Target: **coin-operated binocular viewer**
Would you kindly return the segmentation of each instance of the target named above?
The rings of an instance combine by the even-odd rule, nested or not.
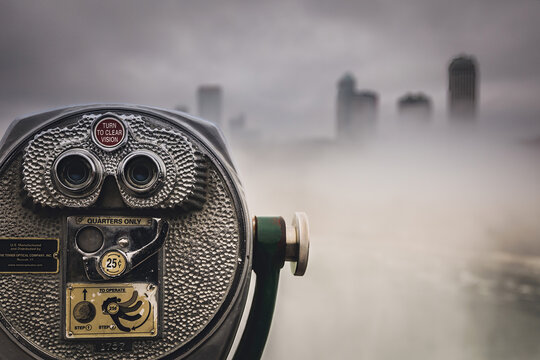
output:
[[[234,355],[235,359],[259,359],[267,337],[275,302],[279,273],[285,261],[291,261],[294,275],[303,275],[306,270],[309,244],[307,217],[298,212],[289,226],[281,217],[250,217],[239,180],[220,133],[213,125],[181,113],[139,106],[107,106],[98,105],[66,108],[36,115],[15,121],[7,131],[0,145],[0,359],[37,359],[225,359],[230,351],[246,304],[252,269],[256,274],[255,289],[247,322]]]

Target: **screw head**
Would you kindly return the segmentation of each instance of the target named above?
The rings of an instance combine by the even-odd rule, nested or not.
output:
[[[120,237],[117,241],[118,245],[125,248],[126,247],[129,245],[129,239],[126,237]]]

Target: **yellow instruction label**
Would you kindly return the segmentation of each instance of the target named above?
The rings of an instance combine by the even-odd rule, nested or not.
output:
[[[66,289],[66,337],[72,339],[151,337],[157,336],[158,315],[157,304],[157,287],[150,283],[116,283],[98,284],[68,283]]]

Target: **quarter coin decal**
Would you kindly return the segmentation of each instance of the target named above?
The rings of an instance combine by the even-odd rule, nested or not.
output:
[[[106,253],[101,257],[100,261],[100,265],[101,269],[107,276],[114,277],[121,275],[125,271],[126,267],[126,259],[123,254],[118,251],[111,251]]]

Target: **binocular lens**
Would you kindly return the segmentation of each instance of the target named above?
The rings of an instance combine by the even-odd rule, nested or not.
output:
[[[58,157],[54,164],[53,177],[58,189],[63,193],[70,196],[83,196],[94,190],[101,178],[101,168],[98,160],[90,153],[82,149],[73,149],[67,151]]]
[[[138,156],[127,163],[126,167],[128,174],[128,179],[135,184],[142,185],[146,185],[152,181],[152,178],[156,176],[157,172],[157,167],[155,163],[149,158],[145,156]]]
[[[66,185],[76,186],[85,183],[88,179],[91,171],[91,167],[87,160],[81,156],[75,155],[70,156],[66,157],[60,161],[58,167],[59,175],[59,179],[63,180],[67,183]]]
[[[120,175],[126,187],[135,193],[143,195],[152,192],[158,184],[158,180],[163,176],[164,171],[164,167],[161,163],[160,159],[154,154],[148,151],[141,150],[133,153],[127,157],[121,164],[119,170]]]

